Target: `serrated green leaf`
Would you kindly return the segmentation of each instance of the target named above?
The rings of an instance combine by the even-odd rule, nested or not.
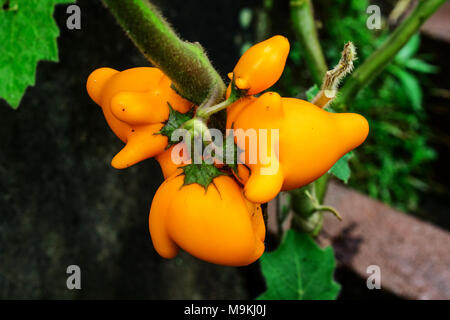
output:
[[[347,183],[351,175],[351,170],[349,165],[348,162],[354,154],[351,152],[349,152],[339,159],[328,172],[332,174],[336,177],[346,183]]]
[[[15,110],[18,107],[24,93],[28,86],[34,85],[37,64],[39,60],[58,61],[58,50],[56,40],[59,34],[59,30],[52,16],[55,4],[66,3],[71,3],[75,0],[0,0],[0,98],[4,98]],[[7,10],[2,9],[4,5],[8,5],[9,9]]]
[[[183,171],[185,176],[183,185],[187,185],[196,183],[204,187],[205,191],[207,190],[209,185],[213,182],[214,178],[219,176],[226,175],[225,173],[221,171],[212,164],[208,164],[203,162],[199,164],[194,164],[194,163],[181,167]]]
[[[286,234],[281,244],[275,251],[264,253],[260,260],[262,273],[266,281],[267,290],[257,299],[268,300],[331,300],[336,299],[340,290],[340,285],[333,280],[333,275],[336,263],[334,256],[333,249],[329,247],[322,249],[314,242],[310,236],[290,229]]]
[[[314,97],[318,94],[320,90],[318,86],[315,84],[306,91],[307,100],[310,102],[314,99]]]

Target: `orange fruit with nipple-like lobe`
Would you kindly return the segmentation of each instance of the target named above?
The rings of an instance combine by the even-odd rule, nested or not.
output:
[[[309,184],[324,174],[345,154],[362,144],[368,135],[369,129],[367,120],[362,115],[351,113],[334,113],[328,112],[306,101],[293,98],[283,98],[274,92],[268,92],[249,102],[237,102],[236,106],[232,105],[227,118],[227,128],[233,128],[238,147],[244,150],[241,161],[245,164],[238,164],[238,177],[244,184],[244,194],[251,202],[264,203],[270,201],[281,191],[291,190]],[[248,129],[255,130],[256,138],[253,149],[249,145],[249,140],[239,139],[239,129],[246,133]],[[278,133],[272,137],[272,132]],[[263,146],[266,150],[261,150]]]
[[[197,258],[216,264],[231,266],[245,266],[255,261],[264,253],[265,226],[260,205],[252,203],[245,199],[239,186],[233,178],[223,175],[216,177],[206,188],[196,183],[184,185],[185,179],[182,169],[177,169],[171,176],[167,178],[157,191],[153,200],[149,216],[149,228],[153,244],[156,250],[162,257],[170,259],[175,257],[181,248]]]
[[[121,169],[126,168],[148,158],[153,157],[165,151],[168,144],[168,137],[157,133],[163,127],[165,122],[169,117],[169,105],[178,112],[185,113],[191,109],[192,103],[179,96],[171,87],[171,81],[160,69],[148,67],[130,69],[120,72],[110,68],[100,68],[91,73],[87,82],[87,91],[91,98],[102,108],[106,121],[112,130],[126,145],[113,159],[111,163],[114,168]]]

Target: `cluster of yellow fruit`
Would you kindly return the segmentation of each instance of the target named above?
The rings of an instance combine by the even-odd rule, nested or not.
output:
[[[112,160],[112,166],[119,169],[128,167],[150,157],[157,157],[166,179],[154,196],[149,217],[149,226],[154,247],[160,255],[166,258],[173,258],[181,248],[198,258],[217,264],[237,266],[249,264],[258,259],[264,251],[265,227],[260,205],[273,199],[281,191],[294,189],[309,184],[327,172],[339,158],[362,143],[368,135],[368,123],[364,117],[350,113],[331,113],[303,100],[292,98],[285,98],[274,92],[267,92],[256,96],[273,85],[282,74],[289,51],[289,41],[281,36],[275,36],[252,47],[241,57],[230,76],[232,82],[227,91],[227,98],[235,88],[241,90],[242,96],[227,108],[227,129],[256,130],[257,148],[246,148],[245,141],[236,139],[237,146],[243,151],[240,156],[241,162],[232,174],[219,166],[203,164],[177,164],[179,159],[174,159],[169,144],[169,137],[160,133],[168,120],[171,111],[169,105],[180,114],[186,114],[189,110],[201,113],[195,105],[179,96],[171,87],[171,81],[158,68],[134,68],[121,72],[108,68],[97,69],[88,78],[87,89],[90,96],[102,109],[109,126],[126,145]],[[278,139],[269,141],[264,160],[260,156],[260,130],[278,130]],[[267,168],[277,168],[269,174],[263,172]]]

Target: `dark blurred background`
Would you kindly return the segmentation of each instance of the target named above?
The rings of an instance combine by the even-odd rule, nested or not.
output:
[[[106,66],[120,70],[149,64],[127,38],[100,1],[78,0],[82,15],[82,30],[66,30],[66,5],[57,6],[54,16],[62,32],[58,40],[60,63],[40,62],[37,69],[36,86],[28,88],[18,110],[14,111],[2,100],[0,106],[0,298],[75,298],[221,299],[243,299],[255,297],[265,289],[257,264],[241,268],[220,267],[200,261],[184,253],[170,261],[160,258],[153,248],[148,230],[148,213],[153,196],[163,178],[156,160],[150,159],[128,169],[119,171],[110,166],[110,161],[123,145],[108,128],[100,108],[91,101],[85,90],[85,82],[90,72],[99,67]],[[183,39],[200,42],[223,77],[232,70],[242,50],[250,43],[260,40],[261,34],[282,33],[294,39],[288,27],[287,1],[282,1],[270,9],[275,11],[271,29],[257,23],[264,14],[261,10],[264,1],[202,1],[160,0],[155,2]],[[430,145],[440,157],[421,175],[435,179],[426,181],[427,185],[434,183],[439,186],[439,192],[428,192],[426,187],[419,197],[422,210],[413,210],[417,215],[448,228],[448,195],[447,191],[448,135],[446,131],[448,116],[448,100],[426,93],[429,117],[426,121],[435,132],[429,135],[433,137],[444,131],[445,140],[431,139]],[[338,270],[336,279],[345,286],[340,298],[372,297],[377,298],[392,297],[386,292],[367,292],[364,281],[345,270]],[[423,36],[422,52],[429,53],[448,70],[449,45],[441,46],[442,41]],[[66,286],[66,267],[73,264],[81,266],[82,290],[68,290]],[[301,96],[304,88],[293,88],[288,76],[297,73],[288,71],[287,80],[280,85],[280,91]],[[290,68],[296,67],[296,55],[300,50],[294,45]],[[443,86],[440,74],[425,80]],[[249,9],[253,12],[250,25],[246,22]],[[332,52],[328,56],[330,64],[335,63]],[[324,37],[330,43],[329,34]]]

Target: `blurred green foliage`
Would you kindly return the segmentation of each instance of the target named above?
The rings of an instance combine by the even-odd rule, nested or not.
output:
[[[432,160],[436,158],[436,152],[428,145],[429,131],[427,124],[427,116],[422,104],[425,89],[422,81],[424,74],[437,72],[438,68],[426,61],[419,54],[421,36],[417,34],[406,44],[387,68],[364,89],[360,92],[350,107],[350,111],[364,115],[370,123],[370,131],[368,139],[354,154],[350,161],[352,170],[349,185],[390,205],[406,211],[413,211],[418,208],[421,192],[427,189],[426,181]],[[355,63],[355,68],[370,55],[383,41],[392,30],[388,27],[383,18],[383,27],[379,30],[371,30],[367,28],[366,23],[368,16],[366,9],[371,3],[367,0],[334,0],[331,6],[328,0],[316,0],[314,4],[319,30],[320,41],[330,69],[338,62],[344,44],[351,40],[357,48],[358,59]],[[296,96],[303,99],[307,98],[307,90],[313,84],[302,54],[302,49],[289,27],[282,19],[278,21],[277,16],[288,16],[288,7],[280,5],[271,12],[272,25],[282,25],[283,29],[271,30],[272,35],[280,32],[288,36],[291,41],[291,50],[286,68],[275,89],[285,96]]]
[[[427,128],[426,115],[422,105],[423,95],[423,87],[420,80],[421,73],[430,73],[438,71],[436,67],[419,58],[420,37],[417,33],[400,51],[390,65],[367,87],[361,91],[350,107],[350,111],[362,114],[368,118],[370,125],[370,132],[368,140],[356,153],[352,161],[352,177],[348,183],[354,187],[384,202],[404,210],[413,211],[417,209],[421,192],[427,188],[426,179],[430,163],[436,156],[436,152],[427,144],[429,128]],[[324,23],[322,33],[325,37],[322,43],[328,62],[334,63],[338,61],[343,44],[352,40],[358,49],[358,59],[363,62],[385,38],[390,31],[386,25],[377,33],[365,27],[368,14],[364,14],[370,2],[366,0],[337,0],[325,11],[328,16],[321,18]]]

